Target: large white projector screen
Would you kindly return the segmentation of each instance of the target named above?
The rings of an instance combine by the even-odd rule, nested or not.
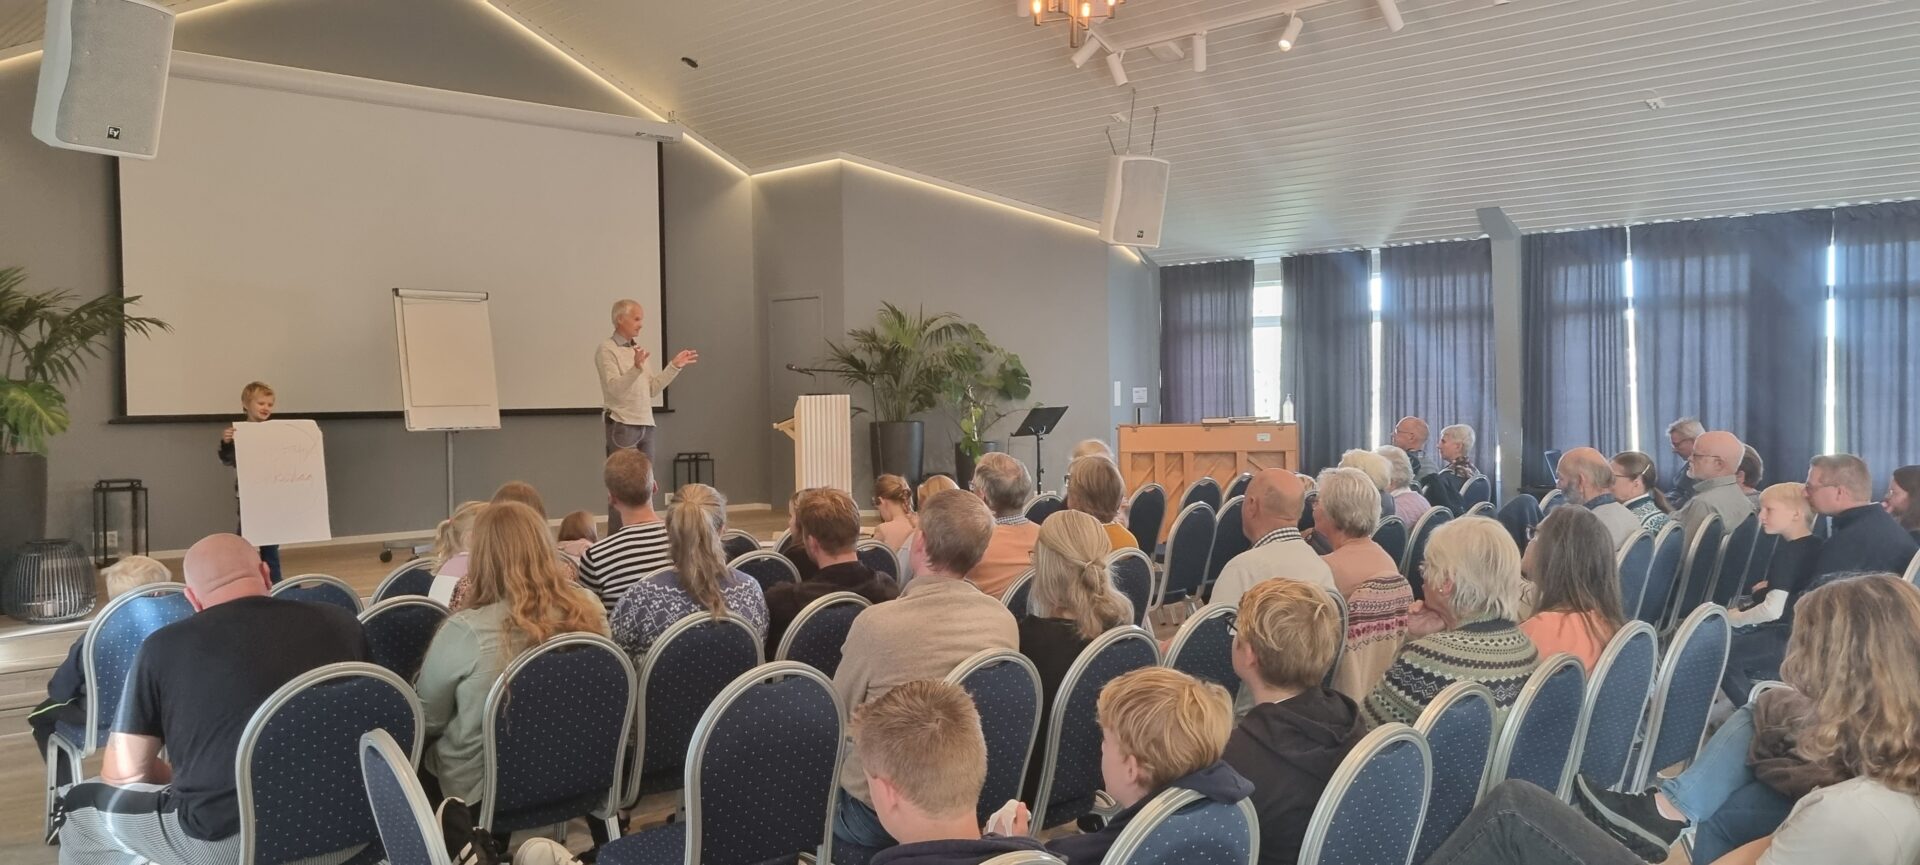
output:
[[[647,311],[641,344],[663,361],[658,140],[676,138],[674,126],[636,119],[178,53],[168,91],[160,157],[149,162],[121,161],[120,184],[124,292],[143,297],[137,311],[170,322],[174,331],[125,341],[125,413],[131,419],[236,414],[243,385],[257,379],[274,385],[283,414],[392,413],[402,408],[392,301],[394,288],[488,292],[502,410],[592,409],[601,404],[592,356],[609,332],[612,301],[634,297]]]

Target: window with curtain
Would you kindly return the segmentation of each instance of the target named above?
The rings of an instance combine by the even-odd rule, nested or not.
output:
[[[1425,419],[1435,434],[1428,453],[1435,457],[1440,428],[1462,422],[1474,428],[1477,442],[1469,458],[1487,476],[1494,477],[1499,418],[1495,409],[1495,354],[1492,299],[1491,241],[1477,240],[1385,248],[1380,252],[1381,396],[1382,423],[1388,427],[1407,414]]]
[[[1523,372],[1523,486],[1553,486],[1552,470],[1545,460],[1545,451],[1591,446],[1610,456],[1626,448],[1630,412],[1625,265],[1628,248],[1627,228],[1616,227],[1582,231],[1528,235],[1522,238]]]
[[[1254,285],[1251,342],[1252,352],[1253,414],[1278,420],[1282,418],[1282,407],[1287,395],[1284,389],[1284,324],[1284,290],[1281,282],[1267,282]]]
[[[1366,250],[1291,256],[1282,261],[1287,322],[1294,324],[1283,371],[1283,391],[1294,394],[1301,441],[1302,471],[1314,472],[1336,463],[1344,449],[1366,445],[1370,399],[1371,352],[1368,338],[1373,315],[1369,307],[1370,254]]]
[[[1195,422],[1207,417],[1248,415],[1253,391],[1252,376],[1253,263],[1250,259],[1165,267],[1160,272],[1162,315],[1162,400],[1164,421],[1172,423]]]
[[[1843,208],[1833,214],[1835,336],[1834,349],[1838,437],[1841,448],[1864,458],[1874,475],[1875,496],[1883,495],[1892,468],[1920,462],[1920,202],[1899,202]]]

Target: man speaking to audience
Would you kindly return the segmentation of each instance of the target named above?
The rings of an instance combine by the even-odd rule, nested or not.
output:
[[[698,351],[681,350],[666,368],[660,368],[637,341],[645,315],[640,304],[632,299],[621,299],[612,306],[613,335],[599,345],[595,360],[603,397],[606,456],[619,449],[640,449],[651,461],[655,458],[656,440],[651,398],[662,393],[682,369],[698,361]],[[609,532],[620,528],[618,513],[609,509]]]

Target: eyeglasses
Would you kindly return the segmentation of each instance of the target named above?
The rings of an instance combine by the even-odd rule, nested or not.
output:
[[[1727,461],[1720,456],[1695,452],[1696,453],[1686,458],[1689,463],[1698,462],[1703,462],[1709,459],[1717,461],[1724,465]]]

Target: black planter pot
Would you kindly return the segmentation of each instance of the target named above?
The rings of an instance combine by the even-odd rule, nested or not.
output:
[[[4,573],[12,558],[24,543],[44,537],[47,511],[48,487],[48,464],[45,456],[38,454],[0,454],[0,573]]]
[[[958,442],[954,446],[955,470],[954,479],[961,489],[969,489],[976,465],[976,459],[963,448]],[[996,441],[982,441],[983,452],[999,452],[1004,450],[1003,443]]]
[[[897,474],[907,479],[910,484],[916,485],[921,481],[924,450],[924,423],[916,420],[900,422],[875,422],[870,425],[870,438],[872,450],[872,463],[874,474]]]

